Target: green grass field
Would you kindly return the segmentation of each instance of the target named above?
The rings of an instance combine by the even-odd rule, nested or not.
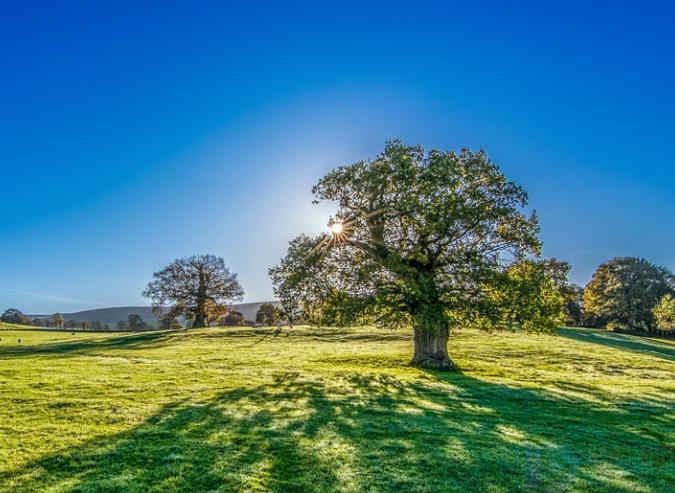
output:
[[[675,492],[675,343],[578,329],[564,329],[557,335],[488,334],[462,330],[451,339],[451,356],[462,366],[462,373],[441,374],[406,367],[412,348],[408,333],[356,328],[347,330],[301,328],[275,336],[273,330],[239,328],[133,334],[92,334],[0,329],[0,491],[41,491],[327,491],[403,492],[408,491],[514,491]]]

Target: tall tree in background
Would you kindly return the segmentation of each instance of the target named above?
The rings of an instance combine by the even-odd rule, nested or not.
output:
[[[229,271],[222,258],[211,255],[200,255],[176,260],[168,266],[154,274],[154,278],[148,285],[143,294],[152,300],[153,308],[162,308],[171,309],[174,316],[182,315],[193,320],[192,327],[197,328],[206,326],[210,313],[214,313],[214,306],[224,305],[243,298],[243,290],[237,279],[237,275]]]
[[[600,265],[584,290],[584,315],[593,326],[605,326],[609,324],[616,324],[632,328],[647,330],[654,327],[654,316],[652,310],[665,294],[675,294],[675,278],[672,273],[641,258],[624,257],[612,259]]]
[[[317,201],[329,201],[338,205],[338,212],[331,224],[332,234],[324,238],[315,249],[327,256],[335,250],[355,275],[350,282],[357,288],[371,289],[373,298],[410,317],[414,332],[414,352],[412,363],[422,367],[445,369],[454,368],[447,349],[450,322],[449,311],[470,310],[478,304],[484,292],[483,286],[501,272],[510,259],[539,252],[538,224],[534,214],[528,217],[523,211],[528,199],[523,189],[508,180],[484,153],[464,150],[459,153],[432,151],[426,155],[421,147],[409,147],[395,140],[389,143],[376,159],[338,168],[324,176],[313,189]]]

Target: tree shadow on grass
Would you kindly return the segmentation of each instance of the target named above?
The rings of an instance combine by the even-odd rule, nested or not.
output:
[[[86,339],[64,340],[40,344],[26,344],[6,346],[0,346],[0,358],[17,358],[37,356],[57,356],[61,357],[71,355],[84,354],[103,350],[118,349],[146,349],[154,347],[159,347],[167,343],[180,331],[153,331],[134,334],[128,334],[98,339]]]
[[[413,382],[403,382],[385,375],[336,374],[329,380],[303,377],[296,373],[277,374],[271,383],[226,391],[209,401],[201,403],[182,401],[165,406],[139,426],[115,435],[96,438],[75,447],[55,452],[15,470],[0,474],[0,489],[7,491],[33,491],[51,489],[58,491],[236,491],[310,492],[355,491],[607,491],[668,491],[675,478],[670,462],[674,450],[663,423],[649,419],[664,412],[662,406],[644,402],[639,408],[604,407],[587,401],[481,381],[466,375],[428,372]]]
[[[623,349],[664,359],[671,361],[675,361],[675,347],[642,337],[638,336],[622,334],[618,334],[596,329],[561,328],[556,332],[560,335],[574,340],[602,345],[608,347]]]

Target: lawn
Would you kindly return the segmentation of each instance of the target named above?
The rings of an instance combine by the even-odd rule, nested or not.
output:
[[[298,491],[359,491],[382,492],[427,491],[520,491],[675,492],[675,343],[566,328],[557,335],[488,334],[462,330],[451,338],[451,355],[463,371],[446,374],[423,371],[406,366],[411,350],[410,334],[365,328],[284,330],[239,328],[133,334],[93,334],[0,329],[0,491]]]

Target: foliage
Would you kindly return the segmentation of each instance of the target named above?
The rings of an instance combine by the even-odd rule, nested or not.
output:
[[[275,325],[279,319],[279,312],[273,304],[269,303],[262,303],[258,309],[255,321],[259,324],[270,326]]]
[[[653,315],[658,329],[666,331],[675,331],[675,297],[670,294],[666,294],[661,299],[657,305],[653,308]]]
[[[182,327],[176,318],[176,317],[171,314],[172,313],[168,313],[158,318],[159,322],[159,328],[165,330],[172,330],[181,329]]]
[[[148,326],[144,320],[137,314],[128,314],[127,326],[128,330],[133,331],[138,331],[147,330]]]
[[[0,491],[13,493],[44,492],[237,492],[434,492],[443,491],[645,493],[669,493],[675,480],[672,464],[672,403],[675,398],[675,346],[671,343],[592,330],[571,329],[562,336],[505,334],[499,337],[473,330],[463,330],[453,337],[453,354],[464,372],[445,374],[407,367],[410,332],[365,328],[324,330],[300,326],[276,337],[274,329],[211,329],[175,332],[111,333],[55,333],[25,330],[0,332],[0,369],[3,403],[0,407]]]
[[[245,324],[245,319],[243,314],[237,311],[232,310],[228,312],[222,319],[223,325],[228,326],[241,326]]]
[[[486,302],[475,311],[473,321],[470,316],[468,321],[481,328],[492,329],[524,330],[533,332],[554,330],[566,320],[566,301],[564,293],[568,291],[567,276],[570,268],[568,264],[555,259],[537,260],[520,259],[506,268],[501,277],[495,278],[486,287]],[[456,313],[452,314],[461,320],[464,313]]]
[[[173,316],[182,315],[193,320],[193,327],[203,327],[207,325],[210,319],[216,319],[227,311],[224,305],[243,297],[243,291],[237,279],[237,275],[229,271],[222,258],[211,255],[199,255],[186,258],[178,259],[168,266],[154,274],[154,279],[148,285],[143,295],[152,299],[153,309],[166,310],[168,305]]]
[[[0,317],[0,321],[11,324],[31,325],[31,319],[23,314],[21,311],[15,308],[8,308]]]
[[[612,259],[600,265],[585,289],[583,302],[585,318],[590,325],[600,327],[609,325],[648,330],[653,328],[655,324],[654,316],[652,311],[654,307],[664,295],[675,293],[675,277],[666,269],[639,258],[623,257]]]
[[[320,257],[316,251],[317,240],[311,238],[305,235],[301,235],[290,241],[287,253],[278,265],[271,267],[268,272],[273,284],[274,293],[280,303],[283,314],[291,327],[303,315],[308,318],[312,318],[312,309],[321,299],[327,289],[324,276],[321,270],[323,265],[320,261]]]

